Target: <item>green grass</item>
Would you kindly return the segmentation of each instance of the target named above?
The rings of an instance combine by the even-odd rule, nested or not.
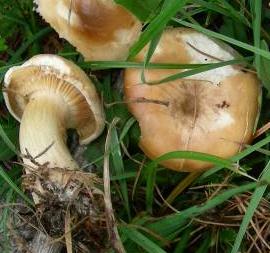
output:
[[[263,1],[229,0],[149,0],[142,1],[135,0],[116,0],[146,23],[141,36],[131,49],[128,61],[101,61],[85,62],[79,53],[66,41],[58,40],[62,50],[50,46],[50,50],[75,62],[88,73],[95,73],[98,69],[99,79],[92,78],[104,101],[107,127],[102,136],[88,146],[84,158],[96,168],[97,173],[102,177],[105,139],[110,124],[118,119],[117,125],[111,129],[110,160],[112,198],[116,200],[115,212],[122,241],[128,253],[135,252],[148,253],[215,252],[223,252],[230,253],[245,252],[250,245],[247,235],[250,221],[256,213],[262,199],[270,201],[268,185],[270,178],[269,167],[270,162],[269,153],[270,134],[264,134],[244,150],[228,160],[197,152],[179,151],[168,153],[152,161],[148,160],[138,147],[140,134],[139,125],[128,111],[122,95],[115,87],[115,76],[119,76],[119,69],[137,68],[142,70],[142,81],[153,85],[175,80],[227,65],[243,63],[257,73],[261,80],[263,88],[262,105],[258,126],[262,126],[269,121],[270,59],[269,47],[270,37],[270,9]],[[37,14],[33,12],[33,4],[31,0],[0,0],[0,81],[11,66],[20,64],[34,55],[44,52],[44,45],[54,34],[53,29],[43,22]],[[190,27],[211,37],[224,41],[236,49],[244,56],[240,59],[212,64],[173,64],[169,62],[150,63],[162,32],[166,26]],[[8,204],[22,201],[27,205],[32,206],[31,196],[26,194],[21,187],[22,168],[17,164],[19,124],[14,121],[4,108],[2,93],[0,99],[0,216],[0,245],[8,243],[8,225],[11,210]],[[191,158],[196,160],[212,162],[215,167],[194,178],[178,196],[174,196],[171,207],[161,200],[170,197],[188,174],[165,170],[158,162],[173,158],[185,159]],[[200,234],[193,232],[201,226],[195,218],[215,222],[219,214],[224,214],[227,205],[248,192],[251,196],[246,200],[246,212],[238,227],[230,227],[208,224],[200,230]],[[179,69],[179,73],[153,83],[149,82],[144,74],[146,69]],[[149,50],[143,62],[135,62],[134,57],[149,43]],[[2,249],[2,253],[9,253],[9,249]],[[200,186],[202,190],[195,190]],[[218,188],[222,184],[227,185]]]

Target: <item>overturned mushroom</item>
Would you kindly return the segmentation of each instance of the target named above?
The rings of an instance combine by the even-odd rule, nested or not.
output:
[[[259,82],[255,74],[241,70],[241,66],[227,66],[173,81],[156,85],[141,84],[141,70],[129,69],[125,71],[125,96],[130,110],[138,121],[141,129],[140,148],[152,159],[171,151],[184,150],[202,152],[227,158],[239,152],[244,146],[252,140],[253,132],[258,112]],[[239,56],[233,49],[221,42],[208,37],[191,29],[174,28],[165,30],[150,62],[157,63],[195,64],[212,63],[234,59]],[[172,159],[162,163],[165,167],[181,171],[194,171],[208,168],[212,165],[205,162],[183,159]],[[145,79],[150,82],[159,80],[180,71],[178,70],[163,70],[145,70]],[[143,62],[147,50],[146,46],[135,59]]]
[[[31,173],[41,165],[45,165],[50,169],[48,177],[50,181],[62,188],[66,185],[70,177],[70,173],[63,173],[59,168],[65,169],[67,171],[72,171],[79,168],[78,164],[72,158],[66,145],[66,129],[76,129],[79,135],[81,144],[86,144],[93,140],[102,132],[104,125],[104,117],[102,108],[94,86],[84,72],[71,62],[61,57],[52,55],[39,55],[32,58],[20,66],[11,68],[5,76],[4,84],[6,88],[4,95],[5,101],[8,108],[12,115],[19,121],[21,121],[20,132],[20,147],[21,151],[25,156],[24,161],[26,173]],[[36,189],[42,194],[42,187],[39,181],[37,181]],[[38,203],[38,197],[34,200]]]
[[[59,34],[59,35],[67,40],[76,47],[79,52],[84,56],[86,60],[123,60],[127,58],[129,49],[138,38],[141,30],[141,22],[127,10],[117,4],[112,0],[34,0],[37,5],[37,10],[40,14]]]

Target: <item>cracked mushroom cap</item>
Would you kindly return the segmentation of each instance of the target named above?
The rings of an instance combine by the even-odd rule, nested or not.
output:
[[[51,55],[37,55],[20,66],[12,67],[5,76],[4,84],[6,89],[4,96],[6,104],[11,114],[20,122],[25,108],[30,98],[43,93],[51,94],[53,96],[58,95],[63,103],[63,108],[67,108],[67,113],[65,118],[66,128],[71,128],[76,129],[80,137],[80,144],[86,144],[93,140],[102,132],[104,125],[104,116],[102,107],[94,86],[85,73],[73,63],[59,56]]]
[[[239,152],[245,145],[251,141],[259,109],[259,103],[260,87],[259,82],[255,74],[243,70],[243,66],[226,66],[173,81],[155,85],[141,84],[141,70],[135,69],[126,69],[125,74],[124,86],[125,98],[130,110],[139,123],[141,134],[139,145],[146,155],[152,159],[156,158],[168,152],[175,151],[197,151],[228,158]],[[194,64],[213,63],[237,58],[238,54],[233,49],[222,43],[190,29],[179,28],[165,29],[153,56],[150,62],[157,63]],[[195,171],[210,168],[212,164],[205,162],[183,159],[173,159],[161,163],[165,167],[179,171]],[[146,81],[156,81],[180,72],[180,70],[166,70],[145,70]],[[137,55],[136,61],[144,61],[148,46]]]
[[[86,60],[124,60],[127,58],[130,48],[138,38],[140,34],[142,26],[141,22],[127,10],[121,6],[117,4],[112,0],[54,0],[35,0],[37,7],[37,11],[58,33],[60,37],[64,38],[77,48],[78,51],[84,56]]]

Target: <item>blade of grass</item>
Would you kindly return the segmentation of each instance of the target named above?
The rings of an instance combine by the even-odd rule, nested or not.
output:
[[[121,61],[120,61],[93,61],[89,62],[85,62],[79,63],[78,64],[81,68],[88,69],[97,70],[108,69],[129,68],[136,68],[140,69],[144,68],[144,62]],[[149,69],[190,69],[197,68],[197,67],[209,65],[210,64],[181,64],[161,63],[149,63],[146,68]],[[1,72],[1,67],[0,70]]]
[[[28,29],[30,29],[28,23],[18,18],[14,17],[13,17],[9,15],[0,14],[0,19],[7,20],[18,24],[23,26]],[[5,22],[4,20],[3,22]]]
[[[159,42],[162,34],[162,32],[159,33],[155,36],[154,36],[149,45],[149,48],[145,57],[144,64],[141,74],[141,79],[142,83],[144,83],[146,82],[145,77],[145,70],[151,59],[151,57],[152,57]]]
[[[52,31],[52,29],[51,27],[48,27],[44,28],[35,34],[30,38],[23,44],[22,45],[15,53],[11,58],[8,63],[11,64],[13,64],[18,61],[22,54],[27,50],[29,46],[37,40],[43,37],[48,34],[48,33]]]
[[[16,63],[20,58],[23,53],[28,49],[31,44],[32,44],[37,40],[43,37],[53,30],[49,27],[46,27],[28,39],[25,43],[21,45],[19,49],[17,49],[15,53],[13,55],[8,62],[9,68],[11,64],[12,65],[16,65],[19,63]],[[7,70],[7,67],[2,67],[0,70],[1,70],[0,75],[0,83],[2,80],[4,75],[6,70]],[[4,68],[4,71],[1,69]]]
[[[191,237],[191,232],[192,234],[193,229],[194,228],[190,227],[186,229],[180,239],[179,243],[177,244],[173,253],[185,253],[188,247],[188,243]]]
[[[16,62],[18,63],[11,64],[4,66],[0,67],[0,76],[4,75],[7,70],[12,67],[15,66],[22,64],[24,62]]]
[[[237,253],[240,247],[242,241],[247,230],[249,224],[265,192],[268,185],[262,185],[258,187],[257,187],[252,195],[250,202],[248,206],[245,214],[240,227],[231,252],[232,253]],[[261,178],[260,176],[261,181],[265,181],[264,180],[269,182],[270,178],[270,160],[262,172]]]
[[[222,4],[227,11],[227,12],[231,14],[232,17],[235,17],[236,20],[240,21],[244,24],[245,24],[250,27],[251,27],[251,25],[248,19],[245,17],[244,12],[239,11],[234,8],[234,6],[232,6],[229,2],[225,1],[222,0],[222,1],[219,0],[220,4]]]
[[[170,159],[189,159],[203,161],[212,163],[212,164],[221,166],[229,169],[234,165],[231,161],[215,156],[203,153],[198,152],[186,151],[173,151],[175,152],[170,152],[163,155],[150,162],[149,164],[145,166],[144,170],[146,170],[148,174],[147,175],[146,196],[146,210],[150,213],[152,212],[152,208],[154,196],[154,189],[156,174],[156,170],[159,163]]]
[[[250,26],[250,25],[247,19],[241,14],[239,16],[239,12],[237,11],[231,6],[226,5],[227,8],[222,7],[217,3],[213,2],[209,2],[201,0],[195,0],[194,3],[198,4],[203,7],[207,8],[209,10],[222,14],[223,16],[227,16],[230,17],[235,20],[244,24],[248,26]],[[222,1],[222,4],[225,5],[224,1]]]
[[[204,235],[205,239],[204,237],[202,244],[201,242],[199,249],[195,251],[197,252],[195,253],[203,253],[208,252],[208,250],[210,246],[211,242],[211,238],[208,232],[205,237]]]
[[[132,178],[136,177],[137,173],[138,172],[126,172],[122,174],[117,176],[111,176],[111,181],[123,180],[124,179]]]
[[[149,239],[144,235],[135,229],[131,227],[125,226],[121,226],[120,229],[122,233],[135,243],[143,248],[146,252],[153,253],[166,253],[166,251],[165,251],[152,241]]]
[[[114,169],[116,176],[120,176],[124,174],[124,167],[121,150],[120,148],[120,144],[117,132],[115,127],[114,126],[111,130],[111,139],[110,148],[113,161]],[[119,180],[122,198],[123,198],[124,204],[128,217],[129,221],[131,219],[131,215],[129,203],[127,182],[125,178]]]
[[[11,141],[5,132],[1,124],[0,125],[0,136],[3,140],[9,149],[16,154],[18,153],[15,146]]]
[[[270,59],[270,53],[265,50],[252,46],[248,44],[235,39],[229,37],[219,33],[211,31],[211,30],[204,28],[201,26],[193,24],[190,23],[176,18],[173,18],[174,21],[184,26],[192,28],[198,31],[203,33],[208,36],[211,37],[222,40],[228,43],[239,47],[251,52],[259,55],[267,59]]]
[[[270,143],[270,136],[267,136],[267,137],[253,145],[250,146],[231,158],[231,161],[236,162],[237,162],[242,159],[256,151],[262,147]],[[214,168],[209,170],[203,173],[199,179],[200,180],[202,180],[212,175],[222,169],[224,168],[222,167],[216,167]]]
[[[132,126],[136,121],[136,119],[132,117],[125,123],[125,124],[121,132],[119,139],[120,142],[123,140]]]
[[[205,8],[201,8],[199,9],[199,8],[192,11],[187,12],[184,10],[183,9],[179,11],[179,15],[180,13],[181,15],[184,20],[188,20],[190,22],[195,24],[199,24],[193,17],[194,15],[198,15],[197,14],[206,12],[208,10]]]
[[[165,236],[167,237],[179,229],[192,218],[202,214],[207,211],[221,204],[232,197],[236,195],[253,189],[259,185],[256,183],[248,183],[232,189],[227,190],[211,199],[205,203],[197,206],[193,206],[178,213],[164,217],[157,221],[147,226],[149,228],[155,231],[158,231],[161,236]]]
[[[270,60],[264,59],[266,58],[261,58],[260,73],[260,79],[261,79],[264,86],[267,90],[268,92],[267,96],[269,99],[270,93],[270,71],[269,73],[270,65]],[[264,40],[262,40],[261,43],[261,48],[267,51],[269,51],[269,48],[267,42]]]
[[[142,34],[139,39],[133,46],[130,51],[129,59],[134,58],[146,45],[150,40],[163,30],[169,20],[185,5],[186,1],[187,0],[166,0],[164,4],[164,8],[162,8],[161,12],[157,15],[147,27]]]
[[[161,1],[162,0],[143,0],[145,1],[137,0],[115,0],[115,2],[122,5],[129,10],[135,15],[142,21],[146,21],[150,14],[157,8]]]
[[[156,167],[160,162],[172,159],[188,159],[202,161],[207,162],[227,168],[231,168],[233,166],[233,162],[229,160],[221,158],[217,156],[199,152],[187,151],[174,151],[165,154],[151,161],[147,166],[148,168],[152,167]]]
[[[157,166],[149,166],[147,169],[147,165],[145,169],[147,171],[146,174],[147,179],[146,186],[146,200],[145,198],[146,204],[146,211],[151,214],[153,210],[152,211],[154,195],[154,190],[156,179],[156,172]]]
[[[246,62],[247,59],[250,59],[250,57],[246,57],[248,58],[238,59],[232,60],[215,63],[204,66],[199,67],[191,70],[189,70],[172,75],[160,80],[149,82],[146,83],[148,84],[159,84],[174,81],[178,79],[184,78],[200,73],[215,69],[223,67],[229,65],[240,64]]]
[[[105,155],[104,156],[103,171],[104,199],[106,219],[105,220],[107,227],[108,236],[109,236],[112,246],[115,250],[116,252],[121,253],[125,253],[125,250],[121,241],[116,223],[115,217],[113,209],[111,196],[110,171],[110,152],[109,154],[110,146],[111,142],[112,130],[116,125],[118,121],[117,117],[116,119],[113,119],[109,126],[105,143],[104,151]]]
[[[253,28],[254,46],[254,47],[259,48],[261,48],[261,19],[262,5],[262,1],[260,0],[258,1],[251,1],[250,4],[252,14],[253,18],[253,22],[252,24]],[[255,54],[255,64],[257,71],[260,77],[262,72],[261,67],[261,56],[257,54]]]
[[[26,201],[29,205],[34,206],[34,203],[25,195],[11,179],[0,165],[0,177],[2,177],[7,184],[21,197],[22,197],[22,199]]]
[[[175,187],[166,199],[166,202],[162,205],[161,209],[161,213],[164,213],[168,206],[167,207],[166,203],[171,204],[182,192],[198,178],[201,174],[201,172],[191,172]]]

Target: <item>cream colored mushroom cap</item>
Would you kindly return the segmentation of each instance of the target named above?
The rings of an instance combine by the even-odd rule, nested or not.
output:
[[[55,0],[37,0],[33,1],[37,4],[37,11],[58,33],[60,37],[64,38],[77,48],[78,51],[84,56],[86,60],[124,60],[127,58],[130,48],[138,38],[140,34],[142,26],[141,22],[129,12],[121,6],[117,4],[112,0]]]
[[[258,115],[259,105],[260,83],[255,74],[243,70],[243,66],[234,66],[230,65],[197,74],[183,79],[155,85],[142,84],[141,77],[141,70],[128,68],[125,72],[124,88],[125,96],[129,109],[138,121],[141,131],[140,146],[147,156],[153,159],[172,151],[196,151],[210,154],[225,158],[229,158],[239,152],[248,143],[252,140],[255,123]],[[157,63],[196,64],[209,63],[231,60],[238,57],[238,53],[222,42],[210,38],[194,30],[181,28],[172,28],[164,31],[153,56],[150,62]],[[168,168],[180,171],[196,171],[209,168],[213,165],[206,162],[184,159],[173,159],[161,163]],[[145,71],[145,79],[150,82],[160,80],[173,74],[179,73],[180,70],[151,69]],[[143,61],[148,48],[147,46],[136,56],[136,61]]]
[[[66,128],[72,128],[76,129],[80,137],[80,144],[87,144],[98,136],[103,131],[104,125],[104,114],[99,97],[93,84],[85,73],[77,66],[74,63],[56,55],[43,54],[35,56],[20,66],[16,66],[9,69],[5,76],[4,83],[5,88],[4,97],[7,106],[11,114],[19,121],[20,121],[26,106],[31,96],[38,92],[43,92],[49,95],[59,95],[64,102],[64,106],[68,108],[68,114],[65,118],[66,124]]]

